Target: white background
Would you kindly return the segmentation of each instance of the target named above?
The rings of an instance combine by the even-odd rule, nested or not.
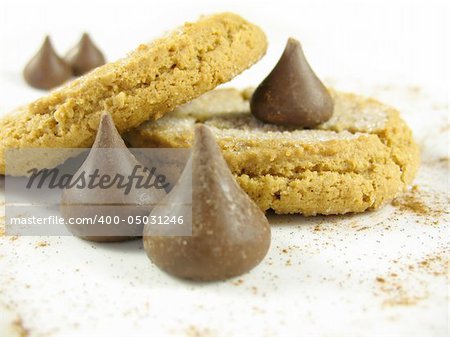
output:
[[[13,241],[6,237],[0,237],[0,336],[10,336],[11,321],[19,318],[31,337],[102,336],[285,336],[448,336],[448,280],[421,272],[404,272],[391,262],[396,259],[406,266],[415,264],[426,256],[449,248],[448,218],[438,220],[439,226],[429,226],[429,220],[412,215],[395,216],[395,210],[389,205],[379,211],[356,216],[323,218],[271,217],[273,241],[270,251],[264,262],[249,274],[230,281],[201,285],[180,281],[167,276],[149,263],[138,241],[123,244],[95,245],[73,238],[54,238],[24,237]],[[287,38],[293,36],[301,41],[310,64],[325,83],[340,89],[369,94],[398,107],[412,128],[422,150],[423,163],[416,182],[428,194],[448,202],[448,169],[426,164],[448,155],[448,132],[439,132],[448,125],[449,52],[449,1],[281,1],[165,1],[48,1],[23,1],[1,0],[0,8],[0,113],[4,113],[45,93],[28,87],[20,77],[23,66],[39,47],[45,35],[50,34],[57,51],[64,54],[86,30],[110,60],[121,57],[141,43],[152,39],[188,20],[194,21],[199,15],[223,11],[234,11],[262,27],[269,37],[268,54],[263,60],[228,84],[239,87],[258,84],[271,69],[281,53]],[[386,307],[382,304],[390,294],[380,293],[375,277],[397,272],[409,294],[427,295],[415,305]],[[327,229],[315,231],[317,224]],[[49,246],[38,246],[44,240]]]
[[[270,45],[266,57],[258,64],[231,83],[237,86],[255,85],[267,74],[281,53],[287,38],[293,36],[301,41],[310,63],[324,81],[339,80],[343,89],[351,89],[355,81],[378,85],[398,83],[405,85],[419,85],[444,100],[447,96],[449,80],[448,72],[449,18],[448,1],[410,0],[373,1],[355,0],[319,1],[279,0],[239,0],[219,1],[129,0],[125,1],[73,0],[56,1],[52,0],[2,0],[0,8],[0,44],[1,48],[0,61],[1,88],[0,113],[38,97],[43,93],[26,88],[21,78],[21,71],[26,63],[40,46],[45,35],[49,34],[58,52],[63,54],[77,42],[82,32],[87,31],[111,61],[125,55],[139,44],[150,40],[188,20],[194,21],[199,15],[223,11],[234,11],[262,27],[268,35]]]

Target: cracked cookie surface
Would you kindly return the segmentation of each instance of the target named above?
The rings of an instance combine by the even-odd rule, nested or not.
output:
[[[194,123],[202,122],[209,126],[215,134],[230,168],[241,186],[263,210],[273,209],[277,213],[301,213],[305,215],[328,214],[342,214],[375,209],[392,199],[412,182],[419,163],[419,153],[411,132],[396,110],[370,98],[330,90],[335,104],[335,111],[332,119],[313,130],[302,130],[263,123],[257,120],[250,114],[248,101],[251,95],[251,90],[238,91],[233,89],[223,89],[207,93],[195,100],[174,110],[158,121],[146,123],[124,135],[132,147],[189,147],[192,141]]]
[[[5,174],[5,150],[9,148],[78,148],[91,146],[97,129],[101,112],[106,110],[111,113],[117,128],[121,133],[136,127],[145,121],[158,119],[165,113],[229,80],[249,67],[263,56],[267,48],[266,35],[257,27],[231,12],[204,17],[194,23],[186,23],[183,27],[164,37],[148,44],[142,44],[125,58],[102,66],[56,90],[32,103],[22,107],[0,120],[0,174]],[[21,165],[40,168],[53,166],[65,158],[61,156],[52,163],[40,163],[38,157],[34,163],[31,159]],[[8,172],[19,176],[22,172]]]

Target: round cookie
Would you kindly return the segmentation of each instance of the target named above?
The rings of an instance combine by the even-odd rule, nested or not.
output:
[[[305,215],[328,214],[341,214],[375,209],[391,200],[411,183],[419,163],[419,152],[410,130],[396,110],[372,99],[330,90],[335,104],[334,115],[329,121],[312,130],[303,130],[262,123],[250,114],[248,100],[251,94],[250,89],[242,92],[232,89],[212,91],[191,102],[174,110],[158,121],[145,123],[125,136],[132,147],[189,147],[192,141],[193,127],[196,122],[204,122],[214,132],[229,166],[241,186],[263,210],[273,209],[277,214],[300,213]]]
[[[126,57],[100,67],[36,101],[18,109],[0,120],[0,174],[5,174],[5,150],[9,148],[69,148],[90,147],[94,139],[102,110],[110,112],[120,133],[134,128],[149,119],[156,120],[179,105],[185,103],[227,81],[252,65],[265,54],[267,47],[266,37],[260,28],[231,13],[225,13],[205,17],[194,23],[188,23],[172,33],[151,43],[141,45]],[[54,166],[62,161],[65,156],[57,156],[44,162],[41,155],[37,158],[26,158],[7,174],[22,175],[31,167],[41,168]]]

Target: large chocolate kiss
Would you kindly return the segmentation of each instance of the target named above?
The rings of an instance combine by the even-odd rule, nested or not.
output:
[[[73,182],[82,176],[96,175],[98,177],[93,186],[86,185],[82,189],[75,186],[64,190],[60,208],[62,214],[65,219],[69,230],[75,235],[91,241],[106,242],[121,241],[142,235],[143,226],[135,222],[136,216],[146,216],[155,204],[167,194],[164,189],[137,187],[137,178],[130,186],[129,192],[125,193],[126,188],[120,188],[118,183],[120,175],[126,179],[131,175],[142,178],[141,183],[149,178],[149,174],[126,147],[114,124],[113,120],[109,114],[103,113],[101,118],[95,142],[86,159],[72,178]],[[70,218],[81,220],[88,218],[97,222],[80,224],[68,223]],[[108,184],[99,185],[100,179],[109,179]],[[115,183],[108,187],[113,179],[117,179]]]
[[[70,50],[68,52],[65,57],[65,60],[69,63],[72,68],[73,72],[75,76],[79,76],[84,74],[95,68],[105,64],[105,59],[102,53],[95,45],[88,34],[84,33],[79,43]]]
[[[192,165],[188,164],[180,179],[173,189],[162,202],[161,206],[156,206],[151,215],[158,216],[182,214],[186,212],[182,205],[177,209],[176,205],[181,205],[187,191],[186,185],[192,180],[192,214],[192,236],[153,236],[152,228],[147,224],[144,229],[144,247],[151,261],[164,271],[177,277],[205,281],[220,280],[236,276],[248,271],[260,263],[266,254],[270,245],[270,226],[264,214],[242,189],[237,184],[232,175],[210,130],[205,125],[197,125],[195,129],[195,138],[190,160]]]
[[[70,66],[61,58],[57,55],[48,36],[47,36],[42,46],[35,56],[31,59],[25,67],[23,72],[23,76],[26,82],[31,86],[40,89],[51,89],[62,84],[72,77],[72,71]]]
[[[293,38],[289,38],[283,54],[275,67],[272,71],[257,88],[252,97],[250,104],[252,114],[261,121],[280,125],[310,128],[322,123],[330,119],[333,112],[333,101],[328,91],[312,70],[305,57],[299,42]]]

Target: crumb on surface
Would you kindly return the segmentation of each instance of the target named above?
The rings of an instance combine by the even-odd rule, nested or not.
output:
[[[442,201],[437,199],[436,196],[431,195],[426,192],[421,190],[418,185],[414,185],[410,190],[403,194],[393,200],[391,204],[396,207],[401,211],[411,212],[418,216],[431,216],[436,218],[444,214],[448,213],[446,210],[447,205],[444,205]]]
[[[213,337],[214,335],[210,329],[206,328],[200,328],[193,325],[190,325],[187,329],[186,327],[185,333],[186,337]]]
[[[44,247],[49,246],[49,242],[47,241],[38,241],[35,246],[36,246],[36,248],[40,247]]]
[[[449,249],[445,249],[438,252],[426,256],[422,259],[414,263],[408,264],[404,266],[399,265],[397,260],[392,262],[395,263],[395,271],[375,278],[377,291],[376,289],[375,295],[382,297],[382,307],[403,306],[409,306],[414,305],[429,297],[431,292],[428,282],[425,281],[425,276],[442,277],[446,277],[450,266]]]
[[[12,327],[19,337],[27,337],[30,335],[30,331],[24,326],[23,320],[19,317],[17,319],[12,322]]]
[[[238,279],[232,282],[232,284],[236,286],[238,286],[244,283],[244,280],[242,279]]]

